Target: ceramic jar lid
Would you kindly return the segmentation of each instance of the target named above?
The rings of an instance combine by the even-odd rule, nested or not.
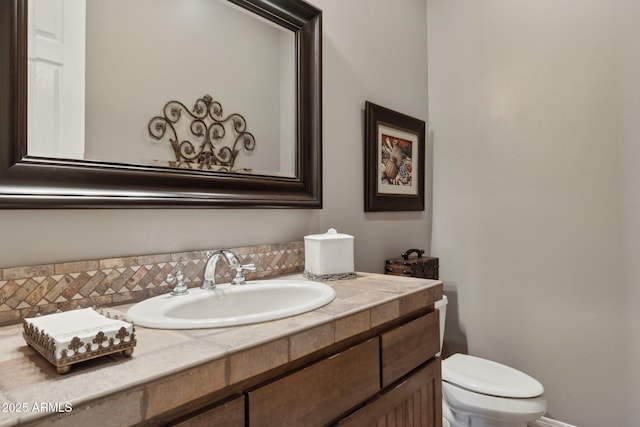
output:
[[[329,228],[327,232],[323,234],[308,235],[303,238],[306,240],[314,240],[318,241],[327,240],[354,239],[355,238],[351,235],[340,233],[334,228]]]

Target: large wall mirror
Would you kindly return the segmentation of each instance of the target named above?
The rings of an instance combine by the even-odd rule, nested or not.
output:
[[[0,2],[0,207],[169,207],[174,206],[321,207],[321,11],[299,0],[13,0]]]

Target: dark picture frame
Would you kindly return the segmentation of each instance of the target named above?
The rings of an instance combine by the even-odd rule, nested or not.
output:
[[[366,101],[365,108],[365,212],[380,211],[423,211],[425,207],[424,197],[425,165],[425,142],[426,122]]]

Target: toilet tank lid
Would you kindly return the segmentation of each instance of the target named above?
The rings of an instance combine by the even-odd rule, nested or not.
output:
[[[545,392],[542,384],[527,374],[505,365],[473,356],[458,353],[449,357],[442,362],[442,380],[452,384],[477,393],[494,396],[512,398],[533,398],[541,395]]]
[[[448,299],[446,295],[443,295],[442,299],[435,301],[435,305],[434,303],[436,309],[439,309],[447,305],[448,303]]]

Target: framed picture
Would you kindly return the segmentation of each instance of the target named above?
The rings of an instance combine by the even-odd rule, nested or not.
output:
[[[425,157],[425,122],[367,101],[365,108],[365,211],[421,211],[425,209],[424,199]]]

